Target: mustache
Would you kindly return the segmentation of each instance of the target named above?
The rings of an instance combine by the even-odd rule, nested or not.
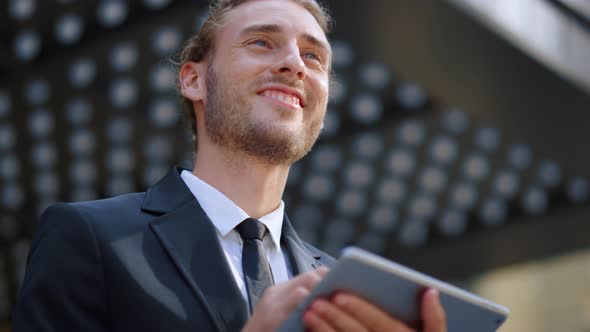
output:
[[[295,90],[299,91],[302,95],[306,96],[305,86],[301,80],[297,79],[290,79],[286,77],[282,76],[274,76],[272,77],[267,77],[259,79],[254,82],[254,86],[260,86],[266,84],[275,84],[284,85]]]

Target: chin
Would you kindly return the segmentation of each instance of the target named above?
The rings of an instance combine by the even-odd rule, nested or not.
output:
[[[273,121],[273,122],[265,124],[266,130],[265,130],[269,135],[276,136],[297,136],[304,135],[304,124],[299,121]]]

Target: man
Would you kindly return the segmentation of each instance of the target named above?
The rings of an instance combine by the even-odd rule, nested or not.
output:
[[[25,278],[14,316],[13,331],[274,331],[322,278],[333,259],[299,239],[284,213],[282,197],[290,165],[305,155],[318,137],[327,107],[331,51],[326,35],[329,16],[312,0],[222,0],[213,6],[211,15],[197,36],[193,37],[182,55],[179,77],[181,93],[189,103],[197,150],[194,171],[175,169],[145,193],[132,194],[100,201],[54,205],[45,212],[32,244]],[[302,318],[310,331],[412,331],[365,300],[348,294],[339,294],[333,298],[314,302]],[[423,298],[423,325],[426,332],[446,331],[444,314],[435,291],[429,290]],[[261,232],[252,239],[242,231],[247,223]]]

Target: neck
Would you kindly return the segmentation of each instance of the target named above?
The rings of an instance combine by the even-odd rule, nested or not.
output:
[[[203,144],[199,149],[195,159],[195,166],[193,173],[198,177],[221,192],[247,213],[250,217],[259,218],[275,210],[279,205],[283,194],[290,166],[284,165],[268,165],[255,158],[207,144]]]

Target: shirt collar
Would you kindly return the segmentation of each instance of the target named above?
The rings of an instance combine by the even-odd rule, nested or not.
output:
[[[181,171],[181,177],[189,189],[195,197],[220,234],[224,237],[240,223],[249,217],[247,213],[221,192],[212,186],[200,179],[193,173],[187,170]],[[275,210],[257,220],[261,222],[266,226],[269,231],[272,240],[276,247],[280,249],[280,243],[284,213],[284,202],[281,200],[280,204]]]

